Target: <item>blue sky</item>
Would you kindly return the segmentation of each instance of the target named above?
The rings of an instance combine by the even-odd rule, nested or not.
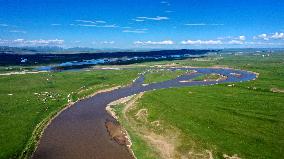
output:
[[[103,48],[216,48],[260,47],[284,47],[284,0],[171,0],[0,0],[0,45],[21,46],[56,45],[64,47],[73,47],[78,46],[82,47]]]

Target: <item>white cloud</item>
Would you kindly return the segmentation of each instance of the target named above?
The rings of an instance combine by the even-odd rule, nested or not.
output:
[[[23,40],[21,41],[27,44],[38,45],[60,45],[64,44],[64,40],[55,39],[53,40],[45,40],[42,39],[38,40],[26,40],[28,41]]]
[[[28,32],[21,30],[11,30],[8,32],[15,33],[19,33],[26,34]]]
[[[172,45],[175,43],[171,40],[165,40],[163,41],[135,41],[134,44],[139,45]]]
[[[284,33],[279,33],[278,32],[274,33],[271,37],[273,39],[284,39]]]
[[[61,24],[53,23],[55,24],[51,24],[51,26],[61,26]]]
[[[233,37],[231,36],[226,36],[224,37],[219,37],[216,39],[220,40],[233,39]]]
[[[115,24],[110,24],[112,25],[106,25],[98,26],[96,27],[109,28],[115,28],[120,27]]]
[[[199,23],[190,23],[188,24],[184,24],[187,26],[222,26],[225,24],[213,24]]]
[[[78,26],[89,27],[97,27],[97,25],[93,24],[78,24]]]
[[[24,42],[24,39],[17,39],[15,40],[13,41],[15,42]]]
[[[94,22],[98,23],[106,23],[106,21],[98,20]]]
[[[123,29],[131,29],[133,27],[120,27]]]
[[[77,26],[90,27],[105,28],[115,28],[120,27],[115,24],[105,25],[99,25],[95,24],[91,23],[93,24],[75,24],[77,25],[73,24],[69,24],[72,26]]]
[[[77,22],[88,23],[95,24],[100,23],[104,23],[102,24],[106,23],[106,21],[100,20],[74,20]]]
[[[232,40],[228,42],[228,44],[239,45],[244,44],[244,41],[242,40]]]
[[[45,40],[41,39],[37,40],[27,40],[23,39],[7,40],[1,40],[0,38],[0,44],[4,45],[15,46],[46,46],[50,45],[51,46],[58,45],[62,45],[64,44],[64,40],[57,39]]]
[[[216,39],[221,40],[236,40],[245,41],[246,40],[246,36],[242,35],[240,36],[231,36],[219,37]]]
[[[103,25],[89,24],[80,24],[74,25],[76,24],[70,24],[71,26],[75,26],[90,27],[105,28],[116,28],[120,26],[114,25],[116,24],[108,25]]]
[[[240,42],[241,41],[245,41],[246,40],[246,36],[242,35],[240,36],[239,37]]]
[[[77,22],[89,23],[96,24],[96,22],[95,21],[87,20],[74,20]]]
[[[255,38],[253,39],[260,39],[265,40],[269,40],[269,36],[266,34],[261,34],[253,37]]]
[[[131,30],[124,30],[121,32],[130,33],[147,33],[145,31]]]
[[[146,20],[140,19],[133,19],[134,21],[139,22],[144,22]]]
[[[187,41],[182,41],[181,44],[188,45],[217,45],[222,44],[224,43],[220,40],[204,40],[206,41],[198,40],[185,40]]]
[[[184,25],[191,26],[204,26],[208,24],[202,23],[189,23],[191,24],[186,24]]]
[[[162,1],[159,3],[164,4],[168,6],[170,6],[170,3],[166,1]]]
[[[121,32],[130,33],[139,33],[137,34],[141,33],[139,34],[145,33],[147,33],[145,32],[149,29],[145,28],[142,28],[144,29],[140,29],[128,30],[124,30]]]
[[[78,24],[69,24],[72,26],[81,26],[90,27],[94,27],[109,28],[114,28],[118,27],[117,25],[113,24],[105,24],[108,22],[101,20],[76,20],[74,21],[80,23]]]
[[[167,20],[170,18],[163,16],[157,16],[155,17],[135,17],[137,18],[133,20],[138,21],[152,20],[155,21]]]
[[[81,43],[81,41],[77,40],[71,42],[76,44],[78,43]]]
[[[150,29],[145,28],[141,28],[143,29],[135,29],[137,30],[146,31]]]
[[[268,34],[264,33],[253,37],[255,40],[259,39],[268,41],[269,40],[274,39],[275,40],[284,39],[284,33],[282,32],[278,33],[280,32],[274,32],[276,33]]]
[[[114,44],[116,42],[112,41],[104,41],[100,43],[104,44]]]

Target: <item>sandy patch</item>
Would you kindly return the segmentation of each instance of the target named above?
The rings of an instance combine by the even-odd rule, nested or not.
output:
[[[237,156],[239,155],[235,154],[232,156],[226,155],[228,154],[223,154],[224,159],[241,159],[241,158]]]
[[[284,93],[284,89],[275,88],[271,88],[270,91],[274,93]]]
[[[167,159],[174,159],[175,157],[175,147],[172,143],[168,142],[166,138],[160,135],[158,135],[154,133],[147,133],[149,134],[144,134],[143,137],[150,142],[150,144],[154,147],[159,151],[162,158]]]
[[[15,75],[19,75],[30,74],[34,74],[48,72],[46,71],[34,71],[36,72],[28,71],[22,71],[20,72],[12,72],[4,73],[0,74],[0,76],[4,76]]]
[[[153,66],[156,67],[160,68],[165,67],[172,67],[179,66],[175,63],[171,63],[169,64],[155,65]]]
[[[135,95],[130,96],[126,97],[125,97],[112,102],[107,105],[106,110],[110,115],[116,119],[118,119],[118,117],[113,110],[113,109],[112,107],[120,104],[124,104],[132,99]]]
[[[147,121],[148,111],[147,109],[140,109],[135,115],[135,116],[137,120]]]

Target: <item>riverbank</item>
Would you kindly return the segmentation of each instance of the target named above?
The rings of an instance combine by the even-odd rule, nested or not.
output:
[[[120,88],[122,86],[114,86],[116,87],[107,88],[102,90],[98,90],[98,91],[92,94],[81,98],[76,101],[72,102],[70,102],[66,105],[58,112],[53,112],[48,116],[41,122],[38,124],[33,132],[31,137],[28,142],[24,150],[19,158],[23,158],[26,159],[30,158],[35,150],[38,146],[40,138],[41,138],[44,131],[56,117],[57,117],[64,111],[72,106],[79,101],[83,100],[90,97],[94,96],[97,94],[107,92]]]
[[[67,105],[67,103],[80,99],[100,90],[120,85],[126,85],[138,76],[139,70],[95,70],[97,71],[61,72],[53,73],[49,72],[33,74],[24,74],[18,75],[0,76],[0,113],[1,111],[0,124],[1,137],[0,144],[0,158],[17,158],[31,153],[33,148],[36,146],[36,142],[39,138],[44,127],[53,116]]]

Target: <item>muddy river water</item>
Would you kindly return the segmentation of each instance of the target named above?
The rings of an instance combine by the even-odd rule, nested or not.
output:
[[[39,159],[130,159],[134,157],[129,152],[126,146],[120,145],[111,138],[108,133],[105,125],[106,121],[111,121],[116,122],[114,118],[108,114],[105,108],[110,103],[121,98],[142,92],[151,90],[175,87],[182,87],[200,85],[209,85],[230,82],[242,82],[252,80],[256,78],[256,74],[241,70],[214,68],[177,68],[183,70],[196,70],[197,72],[193,74],[185,74],[175,79],[159,83],[155,83],[147,85],[142,85],[145,77],[142,75],[129,86],[110,91],[97,94],[91,97],[77,102],[72,106],[60,113],[47,127],[44,131],[37,148],[32,157],[35,159],[41,158]],[[190,79],[204,74],[215,73],[227,76],[227,78],[220,81],[190,81]]]

